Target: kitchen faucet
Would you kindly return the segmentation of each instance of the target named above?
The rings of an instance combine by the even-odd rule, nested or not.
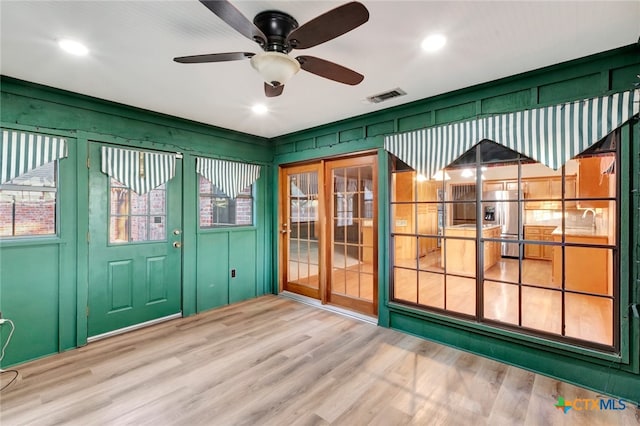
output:
[[[592,224],[592,228],[595,229],[596,229],[596,212],[594,208],[585,208],[582,217],[583,219],[586,218],[588,212],[590,212],[593,214],[592,219],[593,217]]]

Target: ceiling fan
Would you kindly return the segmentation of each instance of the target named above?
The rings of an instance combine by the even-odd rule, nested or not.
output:
[[[331,80],[350,85],[358,85],[365,77],[350,69],[326,60],[312,56],[302,55],[294,58],[288,55],[293,49],[306,49],[331,40],[354,29],[368,21],[369,13],[365,6],[358,2],[351,2],[333,9],[300,26],[296,20],[288,14],[280,11],[270,10],[257,14],[252,23],[227,0],[198,0],[206,7],[238,32],[257,43],[264,51],[257,54],[249,52],[233,52],[176,57],[174,61],[181,63],[199,63],[222,62],[249,59],[253,68],[257,70],[264,79],[264,88],[266,97],[274,97],[282,94],[285,82],[301,69]]]

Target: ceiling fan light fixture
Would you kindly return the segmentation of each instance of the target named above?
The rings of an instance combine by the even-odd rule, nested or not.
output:
[[[275,87],[283,85],[294,75],[300,70],[300,62],[283,53],[269,51],[259,53],[253,56],[250,61],[253,68],[257,70],[265,82]]]

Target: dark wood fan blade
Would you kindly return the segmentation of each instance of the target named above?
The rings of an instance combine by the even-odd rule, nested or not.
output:
[[[287,40],[294,49],[306,49],[320,44],[335,38],[367,22],[369,18],[369,13],[365,6],[358,2],[351,2],[327,12],[304,24],[290,33]]]
[[[273,86],[265,82],[264,85],[265,95],[268,97],[275,97],[280,95],[283,93],[284,85],[280,85],[276,87]]]
[[[337,64],[312,56],[300,56],[296,58],[300,63],[303,70],[331,80],[350,85],[358,85],[364,78],[364,76],[352,70]]]
[[[208,54],[188,56],[178,57],[174,58],[174,61],[180,63],[204,63],[219,62],[234,61],[239,60],[248,59],[254,56],[254,53],[246,52],[230,52],[228,53]]]
[[[230,26],[243,35],[248,38],[259,43],[262,47],[266,43],[267,38],[261,30],[255,26],[253,22],[248,19],[228,1],[224,0],[200,0],[200,2]]]

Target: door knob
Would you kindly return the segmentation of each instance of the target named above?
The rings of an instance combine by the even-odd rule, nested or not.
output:
[[[182,246],[181,242],[177,241],[173,242],[173,247],[176,248],[181,248]]]

